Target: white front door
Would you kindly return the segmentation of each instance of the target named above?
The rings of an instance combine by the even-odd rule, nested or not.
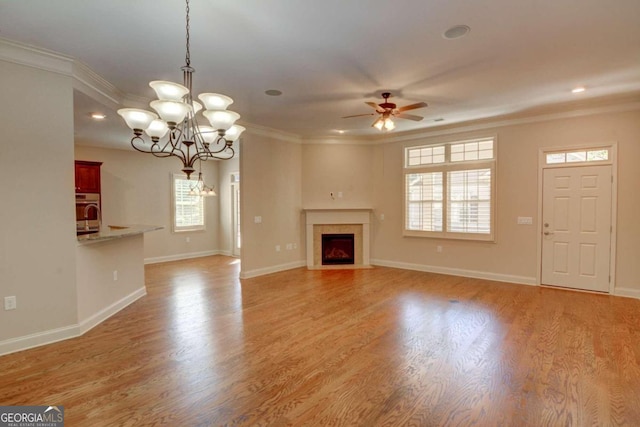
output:
[[[612,190],[612,167],[608,165],[598,166],[573,167],[544,169],[543,175],[542,256],[542,267],[541,278],[542,284],[603,292],[609,292],[610,271]]]

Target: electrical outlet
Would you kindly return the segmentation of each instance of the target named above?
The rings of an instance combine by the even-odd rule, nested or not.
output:
[[[185,239],[186,243],[190,243],[190,237],[186,237]]]
[[[260,216],[255,216],[254,219],[254,223],[258,224],[261,223],[262,223],[262,217]]]
[[[384,221],[385,219],[385,214],[381,213],[379,217],[381,221]]]
[[[443,247],[441,245],[437,245],[436,248],[436,252],[438,253],[442,253],[443,251]]]
[[[115,270],[113,272],[113,281],[117,281],[118,279],[118,272],[119,271]]]
[[[286,250],[292,250],[293,248],[293,244],[289,243],[287,244],[286,245]]]
[[[13,310],[17,308],[17,301],[16,296],[8,296],[4,297],[4,306],[5,310]]]
[[[278,252],[282,251],[281,250],[281,246],[280,245],[276,245],[275,247],[275,251]]]
[[[343,196],[343,192],[341,191],[340,190],[337,194],[338,198],[342,198]]]
[[[293,249],[297,249],[297,244],[295,243],[293,243]]]

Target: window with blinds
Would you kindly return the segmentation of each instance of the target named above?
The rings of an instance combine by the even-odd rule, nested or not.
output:
[[[413,236],[483,240],[494,241],[495,157],[495,138],[490,138],[468,141],[460,141],[430,146],[405,147],[405,166],[404,170],[405,190],[405,218],[404,235]]]
[[[192,187],[196,185],[196,180],[188,180],[185,175],[173,174],[173,194],[172,198],[173,204],[173,232],[186,231],[205,230],[205,225],[204,198],[200,196],[189,194]]]

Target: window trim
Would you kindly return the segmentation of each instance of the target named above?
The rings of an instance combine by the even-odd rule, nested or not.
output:
[[[176,201],[175,181],[178,179],[187,180],[187,176],[185,174],[177,173],[172,173],[170,175],[171,201],[170,199],[171,207],[171,213],[172,233],[178,233],[200,231],[205,231],[207,222],[206,215],[206,205],[202,196],[193,196],[200,198],[200,202],[202,205],[202,216],[203,218],[202,225],[184,226],[179,226],[175,223],[177,218],[176,211],[177,206]],[[195,185],[195,180],[191,180]]]
[[[428,144],[407,145],[403,147],[403,154],[404,162],[402,176],[402,187],[403,201],[402,216],[403,220],[402,229],[402,237],[440,238],[438,239],[458,240],[479,241],[495,243],[497,234],[496,226],[497,222],[497,172],[498,140],[497,135],[488,136]],[[490,168],[491,176],[490,221],[490,234],[453,232],[447,230],[448,222],[448,207],[449,199],[448,172],[454,171],[473,170]],[[410,230],[406,229],[408,202],[407,197],[406,176],[409,174],[439,172],[443,173],[442,225],[443,231],[432,231]],[[493,139],[493,159],[459,161],[451,162],[451,145],[480,141]],[[445,163],[408,166],[408,151],[414,148],[444,146],[445,146]]]
[[[605,145],[581,145],[559,148],[543,149],[541,150],[542,162],[544,168],[556,168],[582,166],[589,166],[613,164],[612,156],[614,155],[613,149],[613,145],[603,144]],[[552,163],[548,162],[547,156],[553,154],[567,154],[584,151],[586,154],[590,151],[597,151],[600,150],[608,150],[608,159],[600,160],[568,161]]]

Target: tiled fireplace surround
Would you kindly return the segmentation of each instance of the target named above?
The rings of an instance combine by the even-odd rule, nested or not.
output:
[[[361,268],[370,266],[370,221],[371,209],[305,209],[306,235],[306,249],[307,267],[311,269],[340,268]],[[354,234],[355,263],[351,265],[322,265],[321,255],[322,247],[322,234],[350,234]]]

